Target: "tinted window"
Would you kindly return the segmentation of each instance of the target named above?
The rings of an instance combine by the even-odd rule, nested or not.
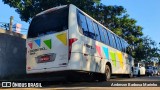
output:
[[[105,43],[105,39],[104,32],[103,30],[105,30],[101,27],[103,26],[98,25],[99,27],[100,36],[101,38],[101,42]]]
[[[112,47],[114,47],[113,39],[110,31],[107,31],[108,33],[110,45]]]
[[[107,40],[105,40],[107,45],[109,45],[109,41],[108,34],[106,29],[104,29],[105,39]]]
[[[115,42],[116,45],[115,45],[118,50],[119,50],[119,46],[117,40],[117,36],[113,34]]]
[[[28,38],[31,38],[39,36],[48,34],[53,33],[59,32],[65,30],[69,29],[68,28],[68,14],[69,10],[67,6],[66,8],[64,8],[60,9],[45,13],[46,14],[37,15],[39,16],[34,17],[30,25],[28,33]]]
[[[86,17],[88,27],[89,33],[89,37],[93,39],[95,39],[95,34],[92,21],[90,18]]]
[[[115,36],[116,45],[118,50],[121,50],[121,45],[120,47],[119,41],[117,36]]]
[[[89,32],[87,26],[86,18],[85,17],[82,13],[78,12],[78,23],[80,27],[80,28],[85,36],[89,36]]]
[[[122,49],[123,52],[126,52],[126,49],[124,40],[121,39]]]
[[[116,44],[115,35],[112,33],[111,32],[113,40],[113,44],[114,46],[112,47],[117,48]]]
[[[96,40],[100,41],[100,36],[98,26],[95,22],[93,22],[93,26],[95,31]]]
[[[119,48],[119,50],[122,51],[122,45],[119,37],[117,37],[118,42],[120,50]]]

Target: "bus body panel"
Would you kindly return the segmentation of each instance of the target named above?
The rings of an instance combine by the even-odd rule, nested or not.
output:
[[[54,68],[53,70],[59,70],[56,68],[59,68],[67,66],[68,62],[68,34],[68,30],[60,32],[59,33],[51,34],[35,38],[29,39],[26,41],[27,45],[27,67],[31,69],[27,69],[27,73],[30,73],[34,71],[31,70],[35,70],[34,72],[47,72],[47,69]],[[49,55],[53,57],[49,57],[51,61],[45,61],[45,59],[49,58],[44,56]],[[31,43],[32,43],[32,47],[28,45]],[[38,60],[43,60],[42,62]]]

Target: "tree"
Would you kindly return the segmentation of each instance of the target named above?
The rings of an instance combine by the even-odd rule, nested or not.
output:
[[[159,49],[156,44],[157,43],[150,38],[151,37],[146,36],[142,38],[143,40],[144,41],[140,43],[135,50],[137,51],[135,52],[137,52],[135,56],[136,56],[136,60],[142,60],[142,59],[148,62],[151,62],[151,59],[156,57],[157,58],[160,56]]]
[[[89,12],[89,10],[93,10],[94,9],[94,5],[99,2],[101,1],[99,0],[3,0],[4,4],[8,4],[11,7],[15,8],[17,13],[20,14],[20,18],[25,21],[27,22],[34,16],[38,13],[44,10],[54,7],[62,5],[73,4],[77,6],[81,9],[87,11],[85,12]]]

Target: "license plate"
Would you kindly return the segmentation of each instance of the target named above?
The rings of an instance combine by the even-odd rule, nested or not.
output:
[[[37,63],[38,63],[51,62],[55,60],[56,54],[52,53],[51,54],[47,54],[41,55],[37,57],[36,58]]]

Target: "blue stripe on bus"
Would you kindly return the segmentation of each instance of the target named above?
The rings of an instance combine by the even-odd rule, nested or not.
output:
[[[103,46],[103,50],[107,59],[109,60],[109,55],[108,48],[104,47]]]
[[[41,44],[41,40],[39,39],[35,39],[37,40],[34,40],[39,47],[40,47]]]

